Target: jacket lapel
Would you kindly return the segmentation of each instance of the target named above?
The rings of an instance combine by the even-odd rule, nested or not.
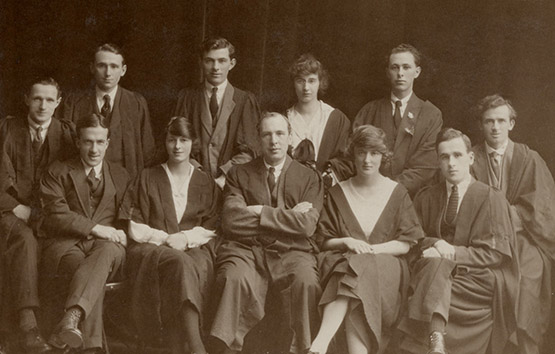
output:
[[[489,184],[487,155],[485,149],[484,143],[478,145],[474,150],[475,155],[474,156],[474,161],[473,165],[472,170],[476,179],[486,184]]]
[[[48,145],[48,162],[50,163],[55,158],[57,153],[62,150],[61,145],[61,139],[58,138],[62,136],[61,126],[60,122],[55,118],[53,118],[47,133],[47,137],[46,141]]]
[[[157,184],[158,192],[162,199],[162,206],[164,214],[164,221],[166,226],[166,230],[170,233],[174,233],[179,231],[178,225],[178,221],[176,215],[176,211],[174,203],[173,198],[170,181],[163,167],[160,164],[155,170],[156,175],[153,179]]]
[[[212,121],[210,113],[208,107],[207,99],[205,94],[204,83],[199,87],[197,101],[200,106],[200,113],[201,121],[202,125],[208,136],[212,136]]]
[[[71,170],[69,173],[71,180],[72,178],[73,185],[78,197],[82,210],[86,214],[88,218],[92,219],[92,216],[90,214],[90,208],[89,195],[90,193],[88,185],[86,181],[85,171],[80,159],[75,159],[70,162]]]
[[[228,121],[233,110],[235,106],[235,103],[233,99],[234,89],[232,85],[228,83],[228,84],[224,93],[222,101],[222,107],[216,125],[215,129],[212,135],[212,139],[213,139],[223,134],[225,139],[227,121]]]
[[[388,146],[389,149],[393,150],[394,144],[394,129],[392,111],[392,107],[389,98],[385,98],[379,102],[378,112],[379,122],[372,122],[373,125],[378,126],[382,128],[386,134]]]
[[[416,124],[422,107],[422,101],[413,93],[407,104],[407,106],[404,112],[397,134],[394,150],[396,150],[402,145],[406,145],[407,141],[410,145],[411,140],[417,141],[420,139],[410,139],[413,137],[423,133],[423,127]]]
[[[103,173],[102,171],[104,182],[104,189],[102,197],[97,207],[93,216],[91,217],[94,222],[98,217],[109,204],[109,203],[114,202],[114,195],[116,194],[116,190],[114,182],[112,179],[112,174],[110,173],[110,169],[109,164],[103,161]]]

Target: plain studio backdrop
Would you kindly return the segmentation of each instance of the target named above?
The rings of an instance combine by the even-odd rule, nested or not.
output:
[[[236,46],[238,63],[229,76],[233,85],[256,93],[263,109],[284,110],[296,100],[287,69],[299,54],[311,52],[326,66],[331,76],[331,85],[323,100],[344,111],[352,120],[364,103],[388,94],[384,58],[391,47],[403,42],[412,44],[424,53],[423,72],[415,85],[415,92],[422,98],[430,100],[443,111],[444,125],[464,130],[476,143],[481,135],[469,110],[480,97],[498,92],[511,99],[519,115],[512,137],[540,152],[555,173],[555,145],[552,141],[555,129],[555,1],[545,0],[481,0],[477,1],[373,0],[138,0],[89,1],[77,0],[56,1],[2,0],[0,7],[0,116],[25,114],[22,97],[27,77],[48,74],[60,82],[63,92],[87,90],[92,84],[89,68],[93,48],[104,42],[113,42],[123,47],[129,69],[120,84],[144,95],[148,101],[155,132],[160,132],[172,113],[179,88],[199,83],[198,45],[205,36],[220,35],[226,37]]]

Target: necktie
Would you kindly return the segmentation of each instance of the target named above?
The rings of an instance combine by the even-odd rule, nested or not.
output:
[[[110,96],[107,94],[103,96],[104,103],[101,109],[101,115],[107,118],[111,111]]]
[[[402,102],[399,100],[398,99],[395,103],[394,119],[394,123],[396,130],[400,126],[402,117],[401,118],[401,113],[400,109],[402,105]]]
[[[41,146],[43,142],[42,137],[42,130],[43,130],[42,126],[39,125],[36,129],[35,133],[35,137],[32,143],[32,146],[33,152],[36,156],[38,154]]]
[[[458,194],[458,189],[456,185],[453,185],[450,197],[448,202],[447,209],[445,215],[445,220],[447,224],[452,224],[455,219],[457,214],[458,204],[459,195]]]
[[[90,192],[93,193],[95,192],[99,185],[100,181],[100,180],[96,178],[96,175],[95,170],[93,167],[87,176],[87,183],[89,184]]]
[[[274,190],[275,186],[275,176],[274,171],[275,173],[275,168],[273,167],[269,167],[267,180],[270,191],[271,192]]]
[[[215,128],[217,121],[217,115],[219,107],[218,108],[217,93],[218,88],[213,86],[212,90],[212,94],[210,98],[209,107],[212,118],[212,121],[213,129]]]
[[[491,163],[496,179],[499,180],[500,178],[500,159],[501,155],[494,151],[490,153],[490,159]]]

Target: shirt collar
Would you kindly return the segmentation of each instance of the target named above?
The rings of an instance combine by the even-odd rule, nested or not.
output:
[[[269,165],[263,158],[264,164],[267,170],[269,170],[270,167],[274,167],[275,171],[274,174],[278,175],[281,174],[282,169],[283,169],[286,159],[285,157],[282,162],[279,164],[275,166],[273,166]]]
[[[217,94],[219,95],[223,95],[223,93],[227,87],[228,83],[228,82],[227,78],[224,82],[217,86],[212,85],[207,81],[205,79],[205,89],[208,95],[210,96],[212,93],[212,89],[213,87],[217,87],[218,89]]]
[[[472,176],[469,174],[466,179],[465,179],[458,184],[457,187],[458,192],[459,196],[459,201],[462,201],[463,197],[472,181]],[[449,196],[451,193],[451,189],[452,191],[453,184],[446,180],[447,195]]]
[[[95,173],[97,179],[100,179],[102,175],[102,170],[103,162],[100,163],[94,167]],[[93,167],[88,166],[81,158],[81,161],[85,171],[85,175],[88,175],[90,172],[92,168]]]
[[[486,147],[486,151],[488,155],[489,155],[494,152],[502,156],[504,155],[508,146],[510,139],[506,139],[508,140],[500,147],[496,149],[493,148],[487,144],[487,140],[485,143]]]
[[[95,86],[96,97],[98,102],[102,102],[103,104],[103,98],[107,93],[110,97],[110,103],[112,107],[114,103],[116,94],[117,93],[117,89],[119,85],[116,85],[111,91],[107,92],[103,91],[97,86]]]
[[[34,121],[28,116],[27,118],[28,122],[30,128],[36,131],[36,129],[40,126],[44,129],[42,130],[47,130],[49,127],[52,121],[52,117],[47,121],[41,124],[39,124]]]
[[[390,97],[390,99],[394,107],[396,101],[400,100],[402,104],[402,107],[406,107],[406,106],[408,103],[413,94],[412,90],[411,93],[402,99],[397,98],[394,94],[395,93],[391,92]]]

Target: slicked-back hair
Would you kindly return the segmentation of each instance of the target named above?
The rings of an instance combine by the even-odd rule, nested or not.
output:
[[[288,118],[284,115],[280,113],[276,112],[264,112],[261,117],[257,124],[257,130],[260,137],[261,132],[261,128],[263,120],[274,117],[280,117],[285,120],[287,124],[288,132],[290,135],[292,133],[292,129],[291,124]]]
[[[389,66],[389,62],[391,55],[399,53],[402,53],[407,52],[413,54],[415,64],[418,68],[421,64],[422,58],[422,54],[413,46],[409,44],[402,43],[392,49],[385,59],[385,64],[387,68]]]
[[[60,98],[62,93],[59,85],[56,80],[51,77],[37,77],[30,81],[30,82],[28,86],[27,93],[27,95],[30,95],[32,87],[37,84],[54,86],[57,90],[57,98]]]
[[[95,61],[95,54],[101,51],[105,51],[113,53],[119,55],[121,55],[122,59],[122,65],[125,65],[125,58],[123,50],[118,46],[116,44],[110,43],[104,43],[96,48],[93,54],[93,64]]]
[[[509,110],[510,114],[510,120],[516,120],[517,116],[517,113],[512,104],[510,100],[505,98],[499,94],[494,94],[485,97],[479,101],[474,110],[474,114],[477,120],[481,122],[484,114],[487,110],[496,108],[502,106],[507,106]]]
[[[228,50],[230,59],[235,59],[235,47],[226,39],[222,37],[215,37],[204,40],[201,44],[199,52],[199,56],[201,60],[203,59],[205,54],[212,50],[223,49],[227,48]]]
[[[306,53],[308,54],[302,54],[292,65],[289,70],[290,76],[292,81],[299,77],[308,75],[313,74],[317,75],[320,83],[319,86],[319,92],[324,94],[329,85],[329,75],[322,64],[312,54]]]
[[[356,128],[355,128],[349,139],[347,151],[348,156],[353,160],[355,156],[355,149],[361,148],[367,151],[376,151],[382,154],[382,163],[386,164],[390,162],[392,154],[386,145],[387,139],[385,132],[381,129],[371,125],[362,125]]]
[[[76,127],[77,137],[80,138],[81,130],[86,128],[101,127],[109,130],[107,135],[109,139],[110,135],[110,132],[108,124],[105,117],[99,114],[95,113],[84,115],[79,117],[76,123]]]
[[[192,141],[191,156],[196,155],[200,150],[200,142],[198,138],[195,133],[193,126],[191,122],[188,118],[181,116],[173,116],[170,120],[166,128],[165,139],[169,133],[170,134],[176,136],[183,137]]]
[[[467,152],[471,152],[472,148],[471,142],[468,136],[460,131],[453,128],[444,128],[437,134],[436,145],[436,151],[438,151],[438,147],[442,142],[449,141],[454,139],[461,138],[465,144]]]

